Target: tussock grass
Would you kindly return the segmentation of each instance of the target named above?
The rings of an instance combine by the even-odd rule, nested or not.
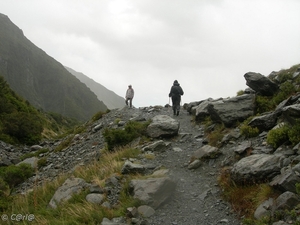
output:
[[[248,218],[252,218],[256,209],[261,203],[270,198],[275,198],[280,195],[271,187],[267,184],[263,183],[259,184],[237,185],[230,177],[230,168],[223,168],[218,178],[218,182],[222,190],[222,195],[224,199],[230,203],[235,213],[241,217]]]
[[[86,182],[95,183],[103,187],[105,184],[105,180],[115,173],[119,175],[125,159],[137,157],[141,152],[137,149],[127,147],[117,148],[114,152],[110,152],[107,150],[103,150],[99,161],[95,161],[85,166],[77,167],[72,174],[63,174],[53,181],[45,181],[44,184],[38,187],[36,186],[26,194],[21,194],[15,195],[9,207],[2,213],[9,215],[16,213],[24,215],[29,214],[33,214],[36,218],[31,222],[23,221],[23,224],[45,224],[49,225],[84,224],[100,224],[104,217],[111,218],[125,215],[127,207],[137,206],[141,203],[133,198],[130,194],[129,184],[132,178],[137,178],[140,175],[126,176],[125,182],[121,182],[122,188],[119,200],[119,204],[111,209],[98,205],[89,203],[85,199],[86,194],[88,194],[89,190],[85,190],[79,194],[73,195],[73,197],[69,200],[60,204],[57,209],[52,209],[48,207],[50,201],[58,187],[62,185],[66,179],[72,176],[78,177],[84,179]]]

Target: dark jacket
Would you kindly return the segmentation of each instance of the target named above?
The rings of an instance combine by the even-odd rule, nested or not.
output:
[[[184,93],[180,85],[177,80],[175,80],[172,87],[171,88],[169,95],[169,97],[177,97],[181,98],[179,97],[184,94]]]

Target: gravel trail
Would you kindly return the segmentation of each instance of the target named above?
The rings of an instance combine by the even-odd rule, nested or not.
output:
[[[187,169],[187,165],[193,152],[202,146],[201,138],[201,130],[191,122],[191,116],[186,113],[186,111],[182,111],[179,116],[174,116],[170,113],[169,115],[180,122],[179,136],[171,140],[171,148],[162,153],[158,154],[154,160],[158,163],[170,170],[169,174],[171,178],[175,180],[177,184],[174,196],[165,204],[156,210],[156,214],[149,219],[149,223],[155,225],[215,225],[220,224],[237,225],[241,223],[233,212],[229,204],[221,199],[220,190],[217,184],[217,178],[219,173],[221,158],[204,162],[198,169],[192,170]]]

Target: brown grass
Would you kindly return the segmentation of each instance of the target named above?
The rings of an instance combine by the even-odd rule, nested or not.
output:
[[[229,168],[223,168],[218,179],[218,182],[222,190],[222,195],[224,199],[230,203],[235,213],[241,217],[252,218],[255,211],[258,206],[264,201],[271,197],[276,198],[279,194],[271,187],[267,184],[264,183],[260,184],[239,185],[235,184],[230,177],[230,172]]]

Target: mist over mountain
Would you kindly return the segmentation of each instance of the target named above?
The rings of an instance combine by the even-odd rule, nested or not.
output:
[[[89,88],[64,68],[64,66],[35,45],[25,37],[21,29],[11,22],[7,15],[0,14],[0,75],[3,76],[13,91],[24,98],[37,108],[45,111],[58,113],[65,116],[83,121],[90,119],[96,112],[107,110],[107,106],[101,101],[97,97]]]
[[[95,81],[84,74],[80,72],[78,72],[70,68],[65,66],[66,69],[88,87],[94,92],[99,100],[103,101],[106,106],[110,109],[121,108],[125,106],[124,98],[121,97],[112,91],[107,89],[107,88],[100,84]]]

